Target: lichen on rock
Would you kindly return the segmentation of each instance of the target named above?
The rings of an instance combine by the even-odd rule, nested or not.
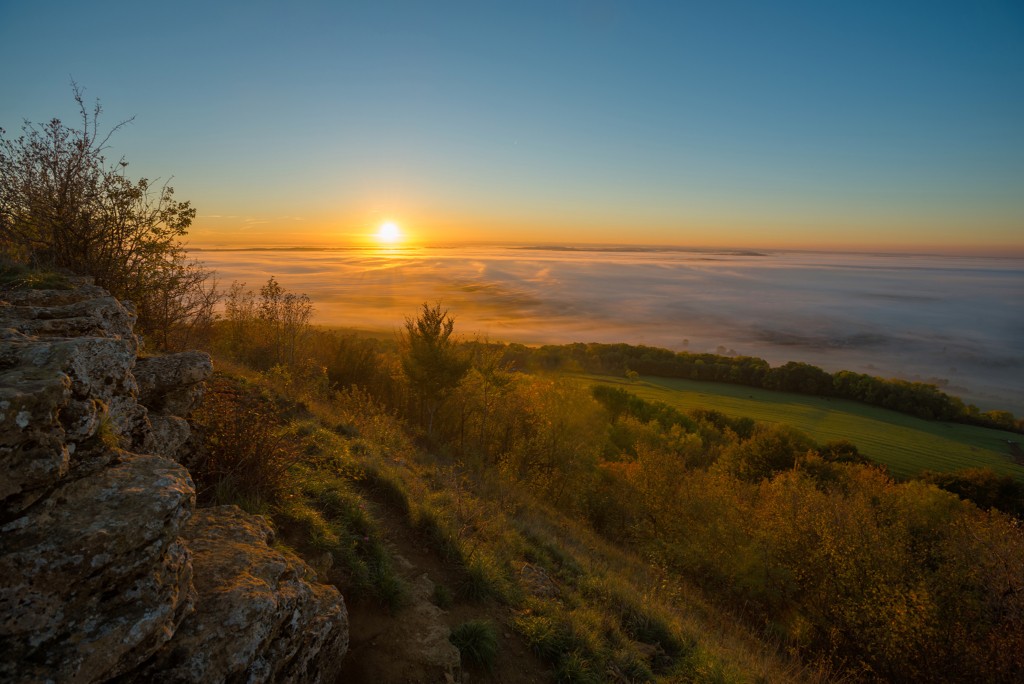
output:
[[[177,537],[194,504],[194,489],[187,470],[163,457],[124,454],[113,456],[117,463],[85,478],[65,478],[51,494],[18,517],[0,527],[3,543],[0,558],[0,639],[5,657],[0,669],[0,680],[100,681],[139,664],[169,638],[194,603],[191,557]]]
[[[196,570],[195,582],[203,606],[184,621],[166,648],[138,674],[144,681],[191,682],[245,681],[254,684],[267,682],[312,684],[333,681],[348,644],[346,609],[337,590],[311,581],[314,572],[296,555],[271,548],[274,532],[262,518],[248,515],[233,505],[198,510],[184,533]],[[324,653],[339,656],[323,658]]]
[[[208,355],[198,352],[137,359],[138,341],[133,332],[134,313],[100,288],[83,283],[70,290],[0,291],[0,655],[0,681],[105,682],[163,681],[212,682],[231,680],[312,682],[331,677],[348,646],[347,612],[335,588],[316,583],[312,571],[297,557],[270,548],[271,531],[266,522],[232,507],[195,511],[195,490],[188,470],[173,459],[187,442],[191,430],[185,416],[195,405],[213,368]]]

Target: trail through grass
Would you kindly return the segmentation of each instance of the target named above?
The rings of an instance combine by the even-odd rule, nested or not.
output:
[[[276,397],[276,406],[287,420],[283,430],[303,456],[288,472],[290,497],[274,508],[274,518],[289,543],[323,565],[328,578],[346,590],[346,598],[361,606],[380,604],[393,620],[401,620],[407,591],[395,573],[389,550],[398,538],[413,540],[406,557],[429,556],[437,578],[436,603],[448,605],[459,646],[481,681],[492,681],[491,666],[502,681],[518,682],[524,656],[538,668],[549,667],[557,681],[776,682],[829,680],[819,663],[802,664],[708,598],[694,586],[595,534],[592,530],[533,497],[529,491],[488,471],[475,473],[415,447],[399,420],[355,390],[335,393],[329,402],[313,395]],[[265,375],[252,378],[270,397],[283,389]],[[495,655],[490,629],[463,624],[475,620],[493,624],[498,643]]]
[[[1024,438],[1013,433],[963,424],[928,421],[892,411],[847,400],[813,397],[728,384],[644,376],[634,381],[607,376],[583,375],[585,381],[621,387],[648,401],[659,401],[683,411],[696,408],[713,409],[731,416],[744,416],[765,422],[789,424],[807,433],[819,443],[845,438],[857,445],[861,453],[887,466],[896,477],[911,477],[923,470],[948,471],[974,467],[987,467],[1000,474],[1008,474],[1024,482],[1024,465],[1016,464],[1011,456],[1009,442],[1024,442]]]

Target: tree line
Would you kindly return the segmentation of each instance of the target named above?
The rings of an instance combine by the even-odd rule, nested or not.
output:
[[[574,343],[565,345],[548,345],[535,349],[519,345],[510,345],[508,357],[521,367],[554,370],[571,370],[620,376],[629,372],[660,377],[719,382],[815,396],[848,399],[926,419],[959,422],[1024,433],[1024,419],[1017,419],[1011,412],[995,410],[982,412],[977,407],[945,393],[933,384],[883,378],[844,370],[831,373],[808,363],[790,362],[774,367],[763,359],[745,356],[726,356],[708,353],[675,352],[667,349],[629,344]]]

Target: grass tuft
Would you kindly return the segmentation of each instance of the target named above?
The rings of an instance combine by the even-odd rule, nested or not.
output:
[[[556,617],[527,611],[517,616],[513,622],[513,626],[523,637],[531,649],[543,659],[549,662],[556,662],[566,653],[570,651],[573,644],[572,630],[568,623]]]
[[[420,509],[414,523],[414,527],[430,548],[436,552],[446,561],[457,561],[461,559],[461,553],[454,535],[448,531],[436,513],[432,510]]]
[[[485,667],[490,671],[497,655],[498,647],[497,631],[493,623],[487,620],[471,620],[460,625],[451,632],[450,641],[457,647],[464,662]]]
[[[636,641],[660,647],[669,658],[677,658],[689,651],[694,646],[685,644],[675,636],[670,626],[658,616],[635,607],[630,607],[622,618],[622,627],[624,632]]]
[[[580,651],[572,651],[560,660],[555,670],[556,681],[562,684],[600,684],[601,678],[593,671],[591,662]]]
[[[465,566],[461,580],[458,585],[458,590],[461,597],[469,601],[479,603],[491,598],[502,598],[503,594],[502,587],[502,579],[499,572],[492,562],[479,557],[473,559]]]
[[[631,649],[622,649],[613,656],[613,666],[624,679],[630,682],[638,683],[643,682],[652,682],[656,681],[655,676],[645,659],[638,653]]]

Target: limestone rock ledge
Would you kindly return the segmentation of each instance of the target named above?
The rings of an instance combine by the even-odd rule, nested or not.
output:
[[[343,653],[347,651],[348,637],[345,607],[335,589],[310,582],[311,569],[297,557],[270,548],[274,533],[264,519],[248,515],[233,505],[198,510],[183,533],[197,569],[194,582],[203,607],[185,619],[166,648],[136,674],[144,681],[195,682],[245,681],[254,684],[266,682],[282,683],[333,682]],[[325,653],[340,655],[332,660],[321,657]]]
[[[196,511],[194,487],[187,470],[175,460],[190,435],[185,416],[201,398],[203,383],[213,370],[208,355],[196,352],[139,359],[132,311],[98,287],[83,283],[70,290],[0,292],[0,682],[224,682],[331,682],[348,645],[347,612],[336,589],[316,583],[312,572],[299,558],[271,548],[272,532],[265,521],[230,506]]]
[[[188,473],[180,465],[158,456],[124,454],[116,464],[81,479],[66,478],[47,498],[0,528],[0,653],[0,681],[99,681],[134,667],[166,641],[194,605],[191,556],[178,535],[194,504],[194,491]]]

